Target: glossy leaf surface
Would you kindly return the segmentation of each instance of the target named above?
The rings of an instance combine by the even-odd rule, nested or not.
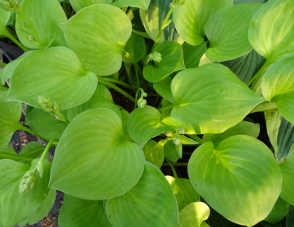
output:
[[[64,47],[56,47],[48,49],[35,51],[25,57],[14,70],[11,80],[11,86],[6,101],[20,101],[37,108],[42,108],[38,102],[38,96],[43,95],[47,96],[53,101],[57,102],[61,110],[67,109],[80,104],[88,100],[93,95],[98,81],[96,76],[94,73],[85,71],[78,58],[72,50]]]
[[[195,150],[190,159],[188,165],[188,171],[189,177],[195,189],[205,200],[210,206],[227,219],[238,224],[248,226],[252,226],[264,219],[269,214],[280,194],[282,183],[282,176],[279,167],[270,150],[261,142],[251,137],[242,135],[240,136],[233,136],[222,141],[217,148],[210,142],[205,143]]]
[[[209,207],[204,203],[200,202],[193,202],[195,203],[191,203],[188,205],[182,210],[181,210],[179,215],[180,217],[180,223],[182,227],[201,227],[203,226],[202,223],[209,218],[210,211]]]
[[[94,4],[111,4],[112,0],[69,0],[70,3],[73,8],[76,12],[80,10],[81,10],[81,9]]]
[[[120,68],[122,63],[122,54],[125,49],[125,45],[131,34],[132,28],[130,20],[124,12],[118,8],[114,6],[103,4],[95,4],[81,10],[67,21],[67,22],[60,24],[65,36],[69,48],[70,48],[76,53],[85,69],[86,69],[95,73],[99,76],[107,76],[117,72]]]
[[[219,11],[210,17],[205,26],[205,33],[209,41],[210,45],[205,55],[210,59],[214,61],[225,61],[237,58],[251,51],[252,48],[248,40],[248,30],[251,19],[255,13],[263,4],[249,3],[239,4],[232,6],[226,8]]]
[[[149,226],[158,227],[166,226],[173,227],[180,227],[176,200],[174,196],[171,188],[164,176],[157,167],[145,161],[145,167],[143,175],[137,184],[131,189],[123,195],[107,201],[106,210],[109,219],[113,227],[123,227],[127,226],[132,227],[151,227]]]
[[[144,166],[144,154],[140,147],[135,143],[128,141],[128,136],[124,134],[121,120],[117,114],[111,110],[99,108],[85,111],[72,120],[62,135],[58,144],[52,166],[50,183],[50,187],[60,190],[67,194],[84,199],[95,200],[100,200],[109,199],[123,194],[131,188],[137,183],[143,172]]]
[[[264,99],[256,95],[227,68],[218,64],[207,64],[201,67],[193,69],[188,69],[181,72],[173,79],[171,86],[174,99],[174,106],[171,113],[172,117],[180,118],[183,121],[192,125],[197,133],[201,134],[208,133],[220,133],[240,122],[256,105],[264,100]]]
[[[65,14],[61,6],[58,1],[54,0],[48,0],[44,1],[36,0],[24,0],[20,6],[21,14],[17,14],[16,19],[16,32],[18,37],[23,44],[27,47],[33,49],[42,49],[54,46],[65,46],[66,44],[62,30],[59,28],[58,24],[66,21],[67,19]]]
[[[112,5],[116,6],[120,8],[125,6],[141,8],[147,10],[148,7],[150,3],[150,0],[119,0],[115,2]]]
[[[180,36],[188,43],[192,45],[198,45],[202,43],[204,38],[204,27],[211,15],[212,15],[223,8],[233,5],[233,0],[221,0],[217,1],[211,0],[201,1],[189,0],[185,0],[184,5],[176,6],[173,12],[173,20],[176,28]]]

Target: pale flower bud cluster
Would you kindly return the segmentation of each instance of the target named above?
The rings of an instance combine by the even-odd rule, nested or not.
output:
[[[10,2],[7,0],[0,0],[0,8],[1,8],[7,11],[14,11],[14,9]]]
[[[20,194],[24,194],[28,192],[33,188],[35,180],[35,174],[36,170],[34,169],[30,169],[32,170],[27,171],[22,178],[22,179],[19,185],[19,192]]]

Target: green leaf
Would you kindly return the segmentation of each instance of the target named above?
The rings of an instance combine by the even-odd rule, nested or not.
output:
[[[258,104],[265,100],[263,98],[255,94],[242,82],[227,68],[219,64],[207,64],[198,68],[184,70],[177,75],[173,80],[171,86],[174,99],[174,106],[171,113],[172,117],[178,118],[187,123],[191,124],[198,134],[213,133],[220,133],[237,124]]]
[[[1,151],[1,152],[13,154],[17,154],[13,147],[9,145],[8,145],[2,150]]]
[[[177,150],[176,147],[176,146],[172,140],[167,141],[164,145],[164,151],[165,157],[171,161],[171,162],[175,163],[180,159],[180,155],[179,155]]]
[[[4,102],[4,100],[7,94],[8,93],[4,91],[0,91],[0,129],[1,127],[0,134],[0,150],[3,150],[8,144],[14,132],[19,129],[19,121],[21,114],[22,108],[22,104],[19,102]]]
[[[37,142],[33,141],[31,142],[30,142],[24,146],[21,150],[19,154],[23,156],[31,157],[32,158],[36,158],[40,156],[45,149],[45,146],[44,146]]]
[[[209,208],[205,203],[201,202],[195,202],[185,206],[185,208],[184,209],[180,211],[179,218],[180,216],[180,223],[182,227],[202,227],[202,223],[209,218],[210,210]]]
[[[85,69],[89,70],[95,73],[99,76],[107,76],[117,72],[120,68],[122,63],[122,54],[125,49],[125,45],[131,34],[132,30],[132,26],[130,20],[124,12],[118,8],[110,5],[100,4],[95,4],[81,10],[66,22],[60,24],[65,36],[69,48],[73,50],[76,53]]]
[[[268,1],[269,0],[234,0],[233,3],[236,4],[245,3],[250,2],[254,3],[252,2],[260,3],[264,3]]]
[[[151,0],[119,0],[111,4],[113,5],[120,8],[125,6],[134,7],[135,7],[147,10]]]
[[[196,149],[189,160],[188,167],[188,171],[189,177],[195,189],[199,194],[210,206],[227,219],[238,224],[248,226],[252,226],[265,218],[269,214],[280,194],[282,183],[282,176],[279,167],[270,150],[260,141],[252,137],[241,135],[229,137],[221,142],[217,148],[210,142],[205,143]]]
[[[156,92],[164,98],[173,103],[173,97],[171,91],[171,85],[172,77],[170,76],[168,76],[158,82],[154,83],[153,86]]]
[[[248,34],[249,42],[257,52],[271,62],[275,62],[280,58],[285,58],[285,57],[293,55],[294,49],[294,42],[293,38],[294,32],[294,15],[292,12],[294,5],[294,1],[284,0],[277,1],[269,1],[261,7],[259,11],[253,16],[249,29]]]
[[[257,138],[260,132],[260,125],[245,121],[243,121],[221,133],[219,134],[205,134],[203,137],[203,142],[207,142],[209,141],[213,143],[216,148],[219,144],[219,143],[225,139],[235,135],[246,135],[251,136],[255,138]]]
[[[166,176],[166,178],[170,184],[172,188],[174,194],[177,200],[178,208],[179,212],[180,211],[186,206],[191,203],[200,201],[200,197],[198,193],[196,192],[191,183],[188,179],[180,178],[175,178],[171,176]]]
[[[153,164],[159,168],[161,167],[164,161],[164,152],[163,145],[165,145],[161,142],[157,142],[153,140],[150,140],[144,145],[143,150],[145,156],[145,160]]]
[[[294,70],[293,63],[294,57],[283,59],[270,66],[263,76],[261,84],[261,90],[263,95],[267,100],[272,102],[276,104],[279,111],[284,118],[290,122],[294,124]]]
[[[171,41],[165,41],[156,46],[152,51],[152,54],[156,52],[160,54],[162,59],[160,62],[154,62],[154,65],[148,65],[144,67],[143,72],[144,77],[147,81],[152,82],[157,82],[163,79],[169,75],[174,72],[185,68],[183,57],[183,51],[181,45],[175,42]]]
[[[40,109],[40,105],[38,102],[38,96],[43,95],[47,96],[58,104],[61,110],[67,109],[85,102],[93,95],[97,84],[97,78],[94,73],[85,71],[78,58],[72,50],[64,47],[56,47],[48,49],[35,51],[25,57],[14,70],[11,80],[10,87],[6,101],[20,101]]]
[[[62,136],[61,135],[67,126],[67,123],[63,121],[56,119],[56,117],[41,109],[34,108],[26,117],[26,124],[31,128],[42,136],[48,139],[58,139]]]
[[[146,51],[146,47],[144,38],[132,32],[132,33],[129,39],[126,44],[125,49],[125,50],[129,55],[132,60],[125,56],[123,57],[123,61],[127,63],[132,63],[133,61],[137,63],[139,61],[144,57]]]
[[[34,186],[31,191],[24,194],[19,194],[19,186],[22,176],[29,170],[30,166],[25,164],[20,163],[15,161],[5,159],[7,160],[0,160],[0,174],[1,172],[0,181],[0,226],[7,227],[12,227],[25,219],[29,216],[33,214],[42,202],[46,197],[49,191],[47,187],[49,179],[50,166],[49,162],[43,162],[44,170],[42,179],[37,173],[35,176],[36,178]]]
[[[8,36],[6,35],[10,33],[9,32],[6,27],[7,22],[8,23],[11,13],[11,11],[7,11],[1,8],[0,9],[0,37],[3,36]]]
[[[112,0],[69,0],[70,3],[74,10],[77,12],[82,9],[88,6],[96,4],[111,4]]]
[[[233,1],[231,0],[218,0],[217,2],[213,0],[200,1],[190,0],[185,0],[185,5],[176,6],[173,12],[173,20],[178,33],[186,42],[192,45],[198,45],[202,43],[204,39],[205,34],[204,33],[204,27],[211,15],[224,8],[232,5]]]
[[[144,166],[144,154],[140,147],[136,144],[128,140],[128,136],[123,133],[121,120],[117,114],[111,110],[99,108],[85,111],[72,120],[62,135],[58,144],[52,166],[50,183],[50,187],[60,190],[67,194],[84,199],[95,200],[100,200],[109,199],[123,194],[131,188],[137,183],[143,172]]]
[[[85,200],[67,195],[64,196],[64,201],[60,210],[58,222],[59,226],[66,227],[82,227],[80,226],[95,227],[99,226],[108,227],[113,227],[108,220],[106,213],[104,209],[103,202],[102,200],[98,201],[89,200]]]
[[[289,208],[289,204],[280,197],[279,197],[274,206],[272,210],[268,216],[263,220],[266,221],[272,224],[274,224],[280,221],[287,215]]]
[[[155,108],[150,106],[146,106],[143,108],[138,108],[129,114],[127,125],[128,131],[128,132],[132,139],[142,147],[145,145],[148,140],[155,137],[164,132],[171,130],[171,127],[166,125],[165,124],[161,122],[161,113]]]
[[[107,216],[113,227],[123,227],[127,226],[132,227],[160,227],[164,226],[175,227],[180,227],[176,200],[174,196],[171,188],[164,176],[159,169],[150,163],[145,162],[145,167],[143,175],[137,184],[131,189],[123,195],[109,200],[107,201],[106,210]]]
[[[21,42],[27,47],[33,49],[42,49],[54,46],[65,46],[66,44],[62,30],[59,28],[58,24],[66,21],[67,19],[65,13],[62,8],[59,2],[55,0],[48,0],[44,1],[36,0],[24,0],[21,4],[19,10],[20,11],[16,16],[16,22],[15,27],[17,35]]]
[[[289,212],[287,215],[286,220],[286,227],[293,227],[294,225],[294,217],[293,213],[294,215],[294,211],[293,207],[290,207]]]
[[[56,191],[52,189],[50,189],[47,195],[40,205],[38,207],[31,215],[17,225],[23,226],[32,225],[36,223],[46,216],[49,212],[54,204],[56,197]]]
[[[292,145],[292,146],[287,157],[286,156],[285,160],[280,166],[283,176],[283,183],[282,187],[281,198],[287,202],[292,205],[294,205],[294,199],[293,195],[294,191],[294,184],[293,180],[294,174],[294,145]]]
[[[184,58],[184,62],[187,69],[190,68],[195,68],[199,66],[199,63],[201,58],[205,52],[206,52],[207,48],[206,46],[207,42],[203,42],[200,44],[196,46],[191,45],[185,42],[182,46],[183,50]]]
[[[169,7],[172,1],[170,0],[164,0],[166,1],[158,0],[151,0],[149,6],[147,10],[141,9],[140,10],[140,17],[145,29],[152,40],[155,41],[158,35],[160,29],[163,25],[164,20],[170,8]],[[175,29],[174,23],[172,21],[168,26],[164,28],[163,32],[160,38],[160,42],[163,42],[165,40],[178,41],[179,37]]]
[[[264,64],[265,60],[265,59],[254,50],[251,51],[251,52],[236,59],[228,61],[222,62],[222,64],[226,66],[235,74],[245,83],[247,84],[250,80],[257,72],[262,66]]]
[[[205,55],[210,59],[214,61],[225,61],[229,60],[234,59],[250,52],[252,48],[248,40],[248,30],[251,19],[256,12],[262,5],[257,3],[242,3],[244,4],[239,4],[228,7],[219,11],[210,17],[206,24],[204,29],[207,37],[209,41],[210,45]]]

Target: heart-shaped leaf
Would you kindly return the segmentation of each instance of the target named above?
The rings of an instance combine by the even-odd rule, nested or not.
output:
[[[150,140],[144,145],[143,150],[145,156],[145,160],[153,164],[159,168],[161,167],[164,161],[164,152],[163,145],[165,145],[161,142],[157,142],[153,140]]]
[[[103,4],[95,4],[81,10],[66,22],[60,24],[60,26],[64,32],[65,37],[69,48],[70,48],[76,53],[85,69],[89,70],[95,73],[99,76],[107,76],[117,72],[120,68],[122,63],[122,54],[125,49],[125,45],[131,34],[132,30],[132,25],[127,15],[120,9],[114,6]]]
[[[16,18],[16,23],[15,27],[17,35],[21,42],[27,47],[33,49],[42,49],[47,48],[51,46],[65,46],[66,44],[62,30],[59,28],[58,24],[67,20],[65,13],[59,2],[55,0],[48,0],[44,1],[36,0],[23,0],[21,4],[19,9],[21,13],[17,13]]]
[[[217,148],[210,142],[205,143],[196,149],[189,160],[188,167],[188,171],[189,177],[195,189],[205,200],[210,206],[227,219],[238,224],[248,226],[252,226],[264,219],[269,214],[280,194],[282,186],[282,177],[280,169],[270,150],[261,142],[255,138],[243,135],[238,135],[226,139],[219,144]]]
[[[157,167],[150,163],[146,162],[144,172],[138,183],[131,189],[123,195],[109,200],[107,201],[106,210],[107,216],[113,227],[123,227],[127,226],[132,227],[139,227],[137,226],[146,227],[160,227],[164,226],[175,227],[180,227],[176,200],[174,196],[171,188],[164,176]]]
[[[72,120],[62,135],[58,144],[52,166],[50,183],[50,187],[60,190],[67,194],[84,199],[95,200],[100,200],[109,199],[123,194],[131,188],[137,183],[143,172],[144,166],[144,154],[140,147],[136,144],[128,140],[128,136],[124,134],[121,120],[117,114],[111,110],[99,108],[85,111]]]
[[[18,125],[19,125],[19,121],[21,114],[22,108],[22,104],[19,102],[4,102],[4,100],[7,94],[8,93],[4,91],[0,91],[0,110],[1,108],[0,115],[0,129],[1,127],[0,134],[0,151],[4,149],[6,147],[10,140],[14,132],[20,128]]]
[[[294,6],[294,2],[287,0],[281,0],[277,1],[269,1],[261,7],[259,11],[253,16],[249,29],[248,34],[249,42],[258,53],[264,57],[270,62],[274,62],[281,58],[293,55],[294,51],[293,52],[294,39],[293,41],[294,29],[294,15],[291,10]]]
[[[183,55],[183,51],[181,45],[175,42],[171,41],[166,41],[161,43],[154,48],[152,52],[153,53],[158,52],[161,56],[162,61],[161,59],[159,62],[154,61],[154,65],[148,65],[144,67],[143,72],[144,77],[147,81],[152,82],[157,82],[163,79],[169,75],[174,72],[185,68],[184,64]]]
[[[232,0],[217,0],[219,1],[211,0],[200,1],[190,0],[185,0],[184,5],[176,6],[173,12],[173,20],[178,33],[186,42],[192,45],[198,45],[202,43],[204,39],[204,27],[211,15],[224,8],[232,5],[233,4]]]
[[[168,126],[161,122],[161,115],[159,111],[155,108],[150,106],[146,106],[143,108],[138,108],[132,112],[131,113],[128,118],[128,132],[132,139],[142,147],[145,145],[148,140],[154,137],[159,135],[161,133],[168,131],[172,129],[170,126]]]
[[[70,3],[73,8],[76,12],[88,6],[96,4],[111,4],[112,0],[69,0]]]
[[[58,224],[64,227],[82,227],[80,226],[95,227],[99,226],[108,227],[113,227],[108,220],[103,204],[103,202],[101,199],[100,201],[86,200],[66,195],[65,194],[63,203],[59,213]]]
[[[265,100],[263,98],[255,94],[242,82],[227,68],[219,64],[207,64],[198,68],[184,70],[177,75],[173,80],[171,86],[174,99],[174,106],[170,115],[192,125],[197,133],[201,134],[208,133],[220,133],[240,122],[256,105]]]
[[[35,182],[32,190],[24,194],[19,194],[19,185],[23,175],[29,170],[30,166],[22,163],[11,160],[5,159],[7,160],[0,160],[0,174],[1,172],[0,181],[0,226],[6,227],[10,227],[14,226],[34,213],[39,206],[48,194],[49,190],[47,187],[49,179],[50,167],[49,162],[45,161],[43,163],[44,170],[42,178],[37,174],[35,176]]]
[[[244,4],[239,4],[228,7],[219,11],[210,17],[205,26],[205,33],[209,41],[210,45],[205,55],[210,59],[214,61],[225,61],[237,58],[251,51],[252,48],[248,40],[248,30],[251,19],[255,13],[262,5],[261,3],[242,3]]]
[[[147,9],[149,5],[151,0],[119,0],[115,2],[112,5],[116,6],[120,8],[125,6],[141,8],[147,10]]]
[[[268,100],[275,103],[279,111],[284,118],[290,122],[294,124],[294,69],[293,64],[294,56],[289,58],[283,59],[277,62],[270,67],[263,76],[261,84],[261,88],[263,96]]]
[[[181,210],[179,215],[180,217],[180,223],[182,227],[203,227],[202,223],[209,218],[210,210],[209,208],[205,203],[201,202],[195,202],[188,205],[182,210]]]
[[[191,203],[200,201],[200,197],[198,193],[196,192],[191,183],[188,179],[180,178],[175,178],[171,176],[166,176],[166,178],[170,184],[173,190],[173,192],[177,200],[178,208],[179,212],[180,211],[186,206]]]
[[[98,79],[94,73],[85,70],[82,66],[78,58],[72,50],[64,47],[56,47],[43,50],[37,50],[28,55],[18,64],[13,73],[11,80],[9,92],[6,101],[19,101],[24,102],[36,108],[42,108],[38,102],[38,96],[43,95],[48,96],[53,101],[57,102],[61,110],[67,109],[85,102],[92,96],[96,88]]]

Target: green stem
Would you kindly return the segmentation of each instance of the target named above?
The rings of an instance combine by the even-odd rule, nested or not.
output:
[[[168,163],[172,171],[175,178],[178,178],[176,171],[172,163],[167,159],[166,160]]]
[[[152,48],[152,51],[155,47],[159,42],[163,31],[166,26],[166,24],[167,24],[170,17],[175,7],[175,6],[172,2],[169,7],[170,7],[170,8],[162,24],[162,26],[161,26],[158,34],[154,44]]]
[[[8,64],[1,62],[0,63],[1,66],[6,66]]]
[[[170,105],[168,105],[160,108],[157,110],[161,111],[173,108],[175,106],[172,104]]]
[[[189,164],[187,163],[174,163],[173,166],[186,166]],[[171,166],[167,163],[163,163],[162,167],[163,166]]]
[[[250,80],[247,84],[247,86],[249,86],[257,79],[262,76],[265,71],[271,63],[270,61],[269,63],[268,59],[258,71]]]
[[[124,87],[129,89],[133,91],[135,91],[135,89],[130,85],[121,81],[111,78],[105,77],[103,77],[103,80],[110,82],[112,82],[116,84],[122,85]],[[98,80],[102,79],[100,78],[102,77],[98,77]]]
[[[0,152],[0,159],[9,159],[17,161],[28,161],[30,162],[34,160],[33,158],[28,157],[20,155],[7,153],[5,152]]]
[[[112,88],[126,97],[130,100],[135,103],[135,99],[124,91],[115,85],[109,82],[104,80],[104,79],[99,78],[99,82],[103,83],[105,85],[110,86],[108,87]]]
[[[68,124],[71,122],[66,118],[68,117],[66,117],[59,111],[54,113],[56,114],[54,115],[57,115],[59,119],[59,120],[63,121]]]
[[[46,141],[50,141],[49,140],[39,134],[28,128],[19,123],[18,128],[19,126],[19,129],[27,132]]]
[[[3,90],[6,91],[10,89],[0,84],[0,90]]]
[[[57,139],[51,139],[46,146],[46,147],[41,157],[40,158],[39,162],[42,162],[44,160],[48,153],[49,149],[53,143],[54,142],[59,140]]]
[[[196,135],[186,135],[193,139],[197,141],[201,144],[203,144],[204,143],[202,139]]]

